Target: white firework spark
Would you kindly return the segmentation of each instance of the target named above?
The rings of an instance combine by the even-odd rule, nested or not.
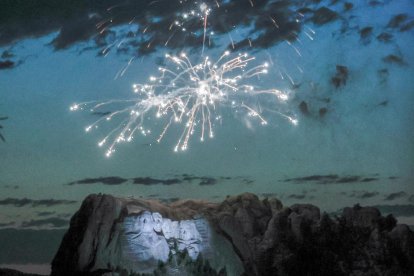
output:
[[[267,121],[262,114],[262,110],[248,104],[242,99],[256,98],[262,95],[273,95],[277,102],[283,102],[288,100],[288,94],[275,88],[267,89],[262,89],[252,84],[251,79],[268,73],[268,64],[264,63],[250,68],[249,64],[256,58],[247,54],[239,54],[232,58],[227,50],[215,63],[206,56],[200,64],[193,65],[185,53],[178,56],[166,55],[166,59],[174,66],[159,68],[160,77],[150,77],[149,82],[145,84],[134,84],[133,88],[138,97],[133,99],[123,100],[112,100],[104,102],[89,102],[71,105],[70,110],[74,111],[86,107],[91,107],[92,112],[100,110],[104,107],[108,107],[120,104],[125,104],[123,108],[105,115],[86,128],[87,132],[104,121],[108,121],[115,117],[122,117],[122,122],[106,135],[97,145],[102,146],[107,145],[106,155],[109,157],[115,150],[117,144],[123,142],[130,142],[137,132],[147,136],[152,131],[146,128],[144,124],[151,116],[165,120],[165,125],[156,142],[161,141],[172,124],[176,123],[182,127],[182,131],[174,148],[175,151],[187,149],[192,135],[197,132],[203,142],[206,136],[212,138],[214,134],[214,121],[220,118],[219,111],[220,107],[245,110],[248,116],[256,117],[262,125],[266,125]],[[297,124],[297,120],[276,110],[272,110],[289,120],[293,124]]]

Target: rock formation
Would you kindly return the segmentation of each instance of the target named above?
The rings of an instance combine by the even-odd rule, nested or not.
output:
[[[72,218],[70,226],[52,263],[52,275],[143,275],[236,275],[414,275],[414,233],[405,225],[398,225],[392,216],[383,217],[376,208],[356,206],[344,209],[341,217],[331,218],[326,213],[321,214],[318,207],[307,204],[298,204],[288,207],[283,207],[281,202],[274,198],[261,200],[253,194],[243,194],[238,196],[229,197],[220,204],[191,200],[182,200],[167,205],[154,200],[116,198],[108,195],[90,195],[84,201],[80,209]]]

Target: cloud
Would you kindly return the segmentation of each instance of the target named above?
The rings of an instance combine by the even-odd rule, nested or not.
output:
[[[41,219],[22,222],[21,227],[24,228],[34,228],[32,227],[41,228],[50,227],[54,228],[58,228],[67,227],[69,224],[69,220],[67,220],[60,218],[55,217],[53,218]]]
[[[93,41],[97,50],[102,54],[112,49],[109,45],[118,45],[117,41],[123,41],[122,46],[113,47],[115,51],[126,53],[145,55],[153,52],[160,48],[177,49],[190,49],[201,48],[204,37],[204,21],[201,15],[196,14],[201,12],[197,2],[193,1],[149,0],[119,2],[115,0],[109,0],[99,4],[95,1],[72,1],[64,2],[57,0],[18,0],[0,2],[0,46],[9,44],[30,37],[39,37],[57,31],[56,37],[49,43],[57,50],[64,49],[83,41]],[[279,42],[286,40],[291,41],[295,40],[302,27],[302,23],[297,21],[298,17],[296,2],[287,0],[274,1],[270,0],[255,0],[253,7],[249,1],[229,0],[231,1],[218,1],[221,7],[217,7],[216,1],[205,1],[212,8],[207,21],[208,34],[206,47],[216,47],[222,35],[241,27],[246,27],[248,31],[248,42],[244,39],[235,42],[236,48],[244,48],[252,46],[256,48],[268,48]],[[324,23],[334,19],[330,10],[326,9],[310,10],[320,22]],[[128,26],[128,28],[115,28],[120,26]],[[193,10],[195,15],[190,15]],[[214,35],[210,36],[211,31]]]
[[[379,180],[377,177],[366,177],[355,175],[344,176],[340,176],[336,174],[331,174],[327,175],[313,175],[301,177],[284,179],[283,182],[305,183],[328,184],[343,184],[354,183],[367,182],[371,182]]]
[[[180,177],[182,177],[183,181],[193,182],[194,181],[198,181],[199,183],[199,185],[214,185],[218,183],[218,179],[212,177],[202,176],[197,176],[186,174],[184,174]],[[221,180],[227,180],[232,179],[229,177],[220,177]]]
[[[70,218],[75,214],[71,213],[64,213],[56,215],[61,218]]]
[[[11,69],[15,67],[15,62],[14,62],[10,60],[6,60],[4,61],[0,61],[0,70]]]
[[[400,216],[408,217],[413,216],[414,216],[414,205],[410,204],[407,204],[403,205],[376,205],[372,207],[378,208],[381,212],[381,213],[390,214],[390,213],[397,217]]]
[[[386,63],[391,64],[395,64],[401,66],[405,66],[408,64],[404,61],[403,57],[397,54],[390,54],[386,56],[381,59]]]
[[[134,184],[145,185],[153,185],[155,184],[170,185],[182,183],[182,180],[176,178],[170,179],[159,179],[148,177],[137,177],[132,179]]]
[[[19,189],[19,186],[17,185],[5,185],[4,188],[13,189]]]
[[[391,201],[399,198],[404,197],[407,195],[405,192],[401,191],[400,192],[392,193],[385,196],[384,200],[389,201]]]
[[[278,194],[276,193],[264,193],[260,194],[262,197],[269,198],[277,198],[278,196]]]
[[[314,11],[311,21],[317,25],[323,25],[336,20],[337,18],[338,20],[338,14],[330,9],[326,7],[322,7]]]
[[[31,37],[39,37],[61,29],[65,23],[76,19],[76,17],[86,13],[88,7],[80,1],[74,1],[64,2],[57,0],[32,0],[24,1],[19,0],[15,1],[0,1],[0,45],[7,45],[19,40]]]
[[[140,185],[159,185],[157,184],[166,185],[172,185],[181,184],[187,182],[198,182],[199,185],[215,185],[220,181],[224,181],[231,180],[233,177],[220,177],[198,176],[187,174],[180,175],[176,175],[175,177],[162,179],[163,178],[155,178],[147,176],[145,177],[137,177],[128,179],[120,177],[115,176],[103,177],[91,178],[87,178],[80,180],[71,182],[66,185],[82,185],[95,184],[114,185],[118,185],[126,183],[130,183]],[[251,183],[251,181],[247,179],[243,178],[242,181],[244,183]]]
[[[253,182],[255,181],[247,178],[244,178],[240,181],[244,184],[248,184],[247,185],[255,183]]]
[[[13,221],[12,222],[4,223],[0,223],[0,227],[7,227],[12,226],[16,223]]]
[[[205,177],[200,181],[199,185],[213,185],[217,184],[217,179],[209,177]]]
[[[301,200],[306,198],[306,194],[291,194],[287,196],[289,197],[287,198],[292,199]]]
[[[31,199],[25,198],[17,199],[19,198],[5,198],[7,199],[0,200],[0,205],[11,205],[16,207],[31,206],[33,207],[44,206],[48,207],[58,205],[64,205],[77,203],[77,201],[67,200],[46,199],[38,200]]]
[[[73,21],[63,23],[62,27],[59,33],[55,39],[51,43],[56,50],[64,49],[69,47],[79,42],[86,41],[90,39],[93,36],[97,34],[96,24],[98,23],[98,19],[90,18],[86,14],[79,17],[72,20]],[[101,39],[105,37],[110,32],[105,32],[104,35],[101,35]]]
[[[354,191],[348,195],[352,198],[364,199],[371,198],[377,196],[379,193],[375,191],[369,192],[371,191]]]
[[[118,185],[126,182],[129,180],[124,178],[113,176],[109,176],[111,177],[105,177],[91,178],[87,178],[80,180],[68,183],[68,185],[85,184],[94,184],[101,183],[107,185]]]
[[[48,211],[43,211],[45,212],[37,212],[37,215],[40,217],[48,216],[56,214],[55,213],[53,210],[52,212]]]
[[[10,50],[6,50],[4,51],[3,52],[1,56],[0,56],[2,59],[6,59],[14,57],[14,55]]]

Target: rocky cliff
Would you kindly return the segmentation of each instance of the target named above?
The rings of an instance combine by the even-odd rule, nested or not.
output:
[[[383,217],[376,208],[356,206],[344,209],[341,216],[332,218],[325,214],[321,214],[319,208],[313,205],[299,204],[284,208],[281,202],[275,198],[260,200],[254,194],[243,194],[238,196],[228,198],[219,204],[202,201],[182,200],[169,204],[165,204],[152,200],[116,198],[108,195],[90,195],[84,201],[80,209],[71,219],[70,228],[66,234],[52,263],[52,275],[242,275],[414,275],[414,233],[405,225],[398,225],[392,216]]]

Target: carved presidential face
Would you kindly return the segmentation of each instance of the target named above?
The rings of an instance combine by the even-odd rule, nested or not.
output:
[[[153,230],[158,233],[160,233],[162,231],[163,219],[160,213],[153,213],[152,216],[154,224],[153,225]]]
[[[138,217],[137,218],[134,225],[134,230],[140,233],[149,233],[154,231],[154,226],[155,224],[154,219],[151,213],[146,211],[145,211]]]
[[[188,241],[200,238],[197,230],[193,222],[191,221],[181,221],[180,224],[180,229],[179,238],[184,241]]]

